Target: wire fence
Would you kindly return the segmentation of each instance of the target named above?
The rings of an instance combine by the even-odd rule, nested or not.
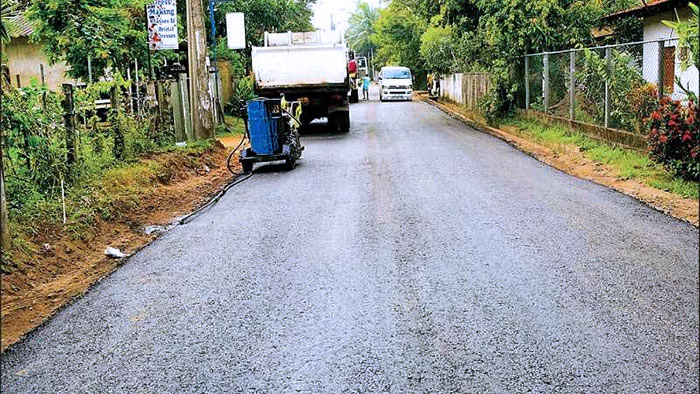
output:
[[[525,84],[519,100],[521,108],[534,110],[555,116],[606,127],[642,134],[646,132],[645,121],[656,107],[660,96],[668,96],[675,100],[686,101],[693,95],[699,96],[699,77],[697,67],[688,64],[689,48],[680,46],[678,39],[661,40],[533,54],[524,56],[518,67]]]

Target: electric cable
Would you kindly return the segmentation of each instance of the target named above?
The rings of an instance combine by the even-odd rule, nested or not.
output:
[[[252,177],[253,173],[251,172],[245,173],[247,172],[238,173],[233,170],[231,166],[231,160],[244,144],[246,140],[250,140],[248,127],[245,115],[243,119],[245,126],[245,134],[237,146],[231,151],[227,157],[227,163],[226,161],[227,168],[236,178],[229,183],[204,205],[182,218],[176,221],[178,225],[183,225],[188,223],[197,216],[213,206],[225,195],[228,190]],[[229,131],[228,125],[224,123],[224,127]]]

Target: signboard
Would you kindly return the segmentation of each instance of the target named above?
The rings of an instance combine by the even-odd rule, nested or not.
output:
[[[245,22],[243,13],[226,13],[227,39],[228,49],[246,49]]]
[[[178,49],[179,45],[177,26],[177,13],[176,0],[157,0],[146,6],[148,37],[148,45],[150,50],[163,50]]]

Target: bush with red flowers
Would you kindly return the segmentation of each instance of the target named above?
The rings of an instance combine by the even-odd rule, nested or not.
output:
[[[700,180],[700,120],[697,105],[693,100],[688,100],[687,104],[666,97],[661,100],[658,108],[654,111],[648,120],[649,130],[648,139],[651,159],[661,163],[673,173],[686,179]]]

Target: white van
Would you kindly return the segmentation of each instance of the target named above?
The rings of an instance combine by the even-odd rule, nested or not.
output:
[[[412,86],[412,75],[410,69],[406,67],[388,66],[381,68],[379,76],[380,96],[380,101],[393,100],[412,100],[412,95],[413,91]]]

